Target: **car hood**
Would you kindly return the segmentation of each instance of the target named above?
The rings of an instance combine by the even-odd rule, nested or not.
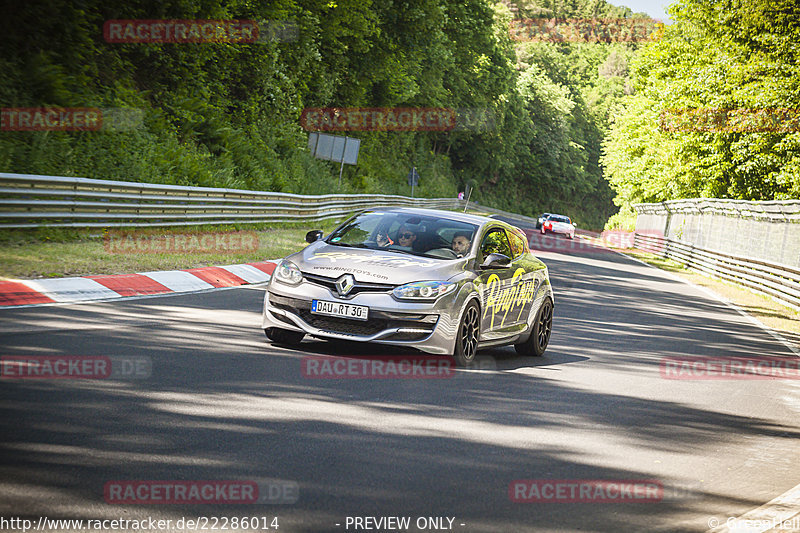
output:
[[[430,280],[446,280],[464,270],[468,258],[453,260],[445,260],[422,257],[403,253],[329,245],[323,241],[317,241],[299,252],[286,258],[299,267],[302,272],[336,279],[344,273],[352,273],[357,281],[398,285],[412,282]]]

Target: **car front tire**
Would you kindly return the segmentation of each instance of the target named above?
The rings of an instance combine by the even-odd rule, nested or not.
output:
[[[454,356],[457,365],[464,367],[474,362],[476,354],[480,329],[480,315],[478,305],[472,300],[467,306],[463,314],[457,333]]]
[[[284,344],[291,345],[298,344],[304,339],[305,333],[277,328],[265,328],[265,333],[267,338],[278,344]]]
[[[515,349],[519,355],[541,357],[544,353],[548,345],[552,327],[553,305],[551,300],[548,296],[541,305],[535,317],[533,330],[527,341],[515,345]]]

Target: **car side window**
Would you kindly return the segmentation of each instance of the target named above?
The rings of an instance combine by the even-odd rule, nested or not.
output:
[[[515,259],[519,257],[525,253],[525,241],[521,236],[514,232],[509,231],[508,234],[511,250],[513,255],[508,257]]]
[[[501,228],[496,228],[489,231],[484,237],[481,243],[480,251],[484,258],[492,253],[499,253],[505,255],[510,258],[512,257],[511,249],[505,230]]]

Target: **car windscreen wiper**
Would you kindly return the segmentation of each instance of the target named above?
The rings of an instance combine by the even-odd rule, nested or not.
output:
[[[356,248],[367,248],[367,246],[361,243],[357,244],[352,244],[337,242],[328,242],[328,244],[335,246],[347,247]]]

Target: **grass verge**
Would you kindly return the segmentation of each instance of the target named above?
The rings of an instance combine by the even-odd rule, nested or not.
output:
[[[242,246],[227,247],[232,252],[220,251],[220,246],[212,246],[212,252],[197,252],[177,245],[172,252],[143,252],[132,246],[109,246],[109,233],[102,230],[38,231],[4,231],[0,237],[0,277],[15,279],[51,278],[106,274],[122,274],[151,271],[185,269],[200,267],[254,262],[280,258],[301,249],[306,245],[305,236],[309,229],[321,229],[327,233],[336,227],[337,222],[332,220],[305,224],[287,224],[253,230],[249,228],[207,226],[194,228],[125,230],[136,243],[161,237],[161,242],[175,242],[175,238],[184,238],[187,244],[193,236],[197,240],[208,234],[233,233],[237,231],[253,231],[258,244],[247,249]],[[112,230],[110,239],[114,239],[117,233]]]

